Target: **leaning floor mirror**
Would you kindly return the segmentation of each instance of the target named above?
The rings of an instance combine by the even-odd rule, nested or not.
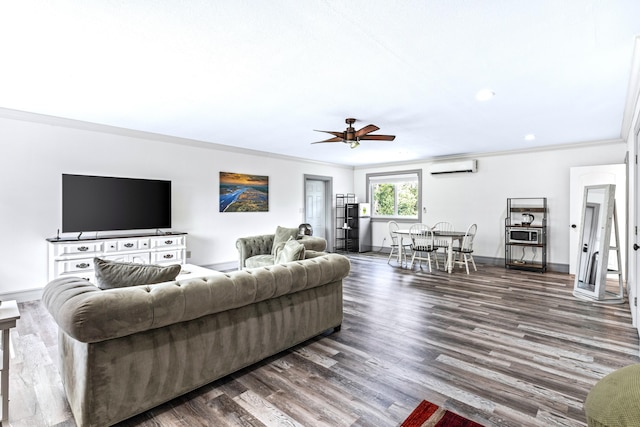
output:
[[[577,266],[573,295],[579,298],[608,303],[623,303],[624,299],[620,262],[619,240],[615,204],[615,185],[612,184],[585,186],[580,230]],[[609,275],[617,275],[617,282],[611,281],[618,292],[607,290],[607,281]]]

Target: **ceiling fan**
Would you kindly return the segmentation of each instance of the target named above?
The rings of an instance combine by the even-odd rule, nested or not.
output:
[[[353,118],[348,118],[344,121],[349,125],[345,131],[323,131],[317,130],[315,131],[328,133],[334,135],[334,137],[329,139],[312,143],[313,144],[321,143],[340,142],[348,144],[352,149],[357,147],[360,145],[360,141],[367,140],[392,141],[395,139],[395,135],[373,135],[369,134],[380,129],[376,125],[370,124],[356,131],[352,126],[357,120]]]

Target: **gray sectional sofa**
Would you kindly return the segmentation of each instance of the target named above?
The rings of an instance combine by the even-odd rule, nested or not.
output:
[[[322,254],[313,258],[229,273],[216,273],[204,278],[101,290],[88,281],[78,278],[60,278],[49,283],[44,289],[43,302],[57,323],[59,330],[60,369],[65,391],[78,426],[105,426],[114,424],[257,362],[333,328],[340,329],[343,313],[342,284],[350,269],[350,262],[346,257],[336,254]]]

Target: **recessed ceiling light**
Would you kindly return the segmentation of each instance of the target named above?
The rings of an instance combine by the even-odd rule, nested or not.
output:
[[[484,89],[477,92],[476,96],[476,100],[481,101],[486,101],[491,99],[495,96],[495,92],[491,90],[487,89]]]
[[[527,141],[532,141],[536,139],[535,135],[533,134],[528,134],[524,136],[524,139]]]

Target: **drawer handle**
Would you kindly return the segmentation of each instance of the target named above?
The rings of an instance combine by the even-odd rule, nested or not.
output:
[[[167,254],[163,256],[163,258],[168,259],[174,258],[172,257],[175,255],[171,254]]]
[[[127,243],[123,245],[127,248],[130,248],[134,246],[134,244],[132,243]]]
[[[78,251],[85,252],[89,250],[89,247],[85,246],[82,246],[77,248]]]
[[[79,263],[81,264],[76,264],[76,268],[85,269],[90,267],[90,264],[88,263]]]
[[[166,240],[164,243],[167,245],[169,245],[173,244],[173,240]]]

